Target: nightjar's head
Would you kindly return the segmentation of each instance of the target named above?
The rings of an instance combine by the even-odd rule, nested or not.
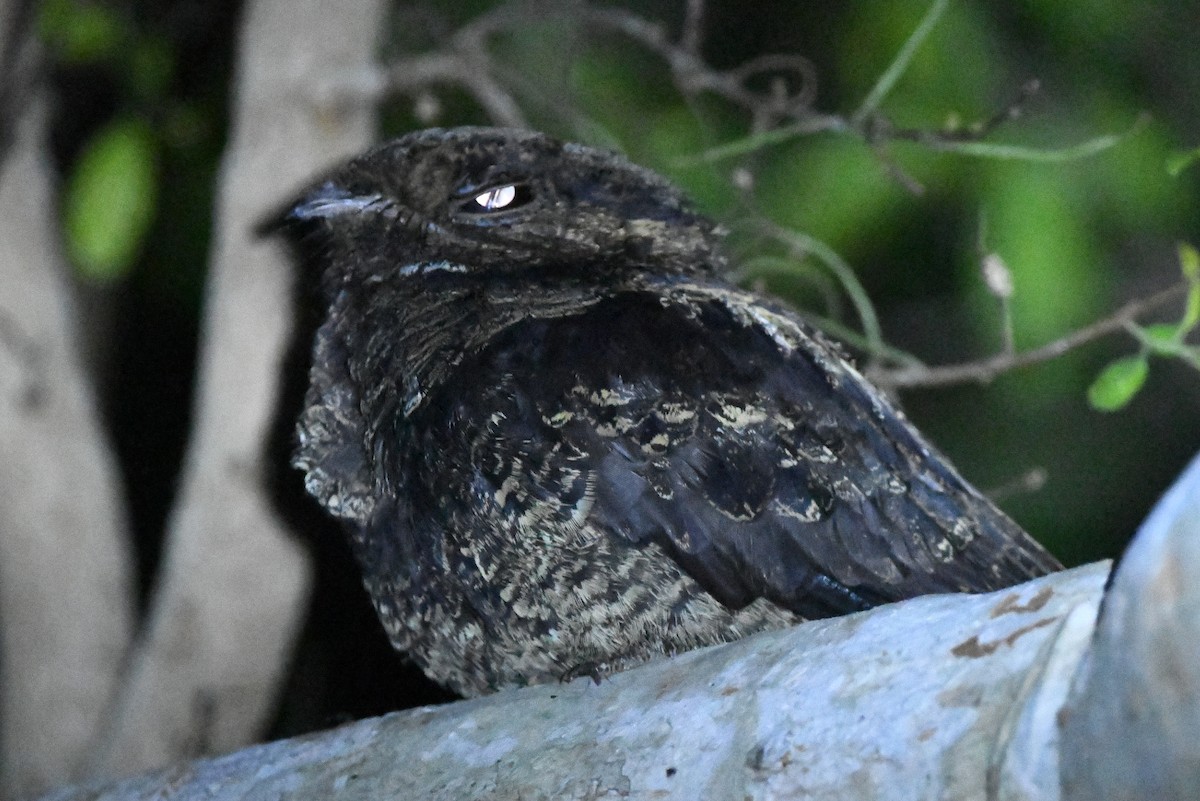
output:
[[[401,266],[436,265],[444,271],[512,274],[531,269],[571,270],[623,265],[640,270],[687,273],[708,270],[720,261],[717,231],[711,221],[693,211],[681,192],[660,176],[611,152],[563,143],[539,133],[501,128],[429,129],[399,138],[369,151],[319,181],[290,208],[287,217],[347,256],[343,269],[378,275]]]

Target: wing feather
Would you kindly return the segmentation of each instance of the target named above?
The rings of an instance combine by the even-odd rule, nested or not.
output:
[[[742,312],[726,298],[692,297],[673,306],[648,295],[597,305],[573,317],[519,322],[461,368],[472,374],[471,393],[435,404],[454,421],[487,420],[470,439],[476,476],[449,507],[478,506],[489,493],[511,503],[512,527],[550,527],[574,520],[634,546],[657,543],[708,592],[735,609],[763,596],[807,617],[829,616],[923,593],[993,590],[1058,568],[1056,562],[995,506],[963,481],[880,394],[853,371],[825,341],[779,311]],[[590,487],[585,516],[580,517],[581,486]],[[788,323],[791,340],[781,342],[780,319]]]

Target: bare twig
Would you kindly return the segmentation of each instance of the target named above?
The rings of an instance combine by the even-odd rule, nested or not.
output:
[[[914,197],[922,197],[926,191],[924,185],[900,166],[893,156],[888,145],[890,140],[883,139],[872,142],[872,149],[889,176]]]
[[[855,126],[860,126],[873,116],[881,103],[903,74],[915,53],[940,19],[949,4],[949,0],[935,0],[919,24],[910,35],[893,61],[882,74],[851,118]]]
[[[688,98],[705,92],[717,95],[750,113],[756,128],[774,127],[783,122],[806,119],[814,113],[810,107],[815,96],[815,72],[809,61],[795,54],[775,54],[757,58],[731,71],[715,70],[700,55],[700,39],[703,23],[703,3],[694,0],[688,5],[681,41],[673,42],[662,25],[623,9],[577,4],[566,5],[561,12],[572,22],[590,29],[623,35],[664,59],[680,92]],[[356,94],[410,93],[440,83],[458,86],[471,93],[495,122],[508,125],[524,125],[524,118],[510,91],[495,78],[501,70],[489,52],[489,39],[495,34],[515,30],[546,19],[547,9],[534,5],[504,5],[478,17],[457,31],[442,48],[425,54],[399,59],[387,64],[380,79],[345,83],[343,90]],[[789,90],[757,92],[747,87],[748,80],[767,74],[792,77],[795,88]]]
[[[443,84],[456,85],[466,90],[480,105],[492,120],[498,124],[515,127],[525,127],[527,123],[513,96],[491,76],[489,66],[479,54],[466,55],[456,51],[446,53],[434,53],[397,61],[388,66],[385,78],[387,89],[392,93],[405,94],[426,90],[430,85]]]
[[[373,65],[361,70],[336,72],[325,80],[316,96],[327,99],[339,99],[360,105],[370,104],[392,95],[410,95],[420,98],[433,86],[444,85],[459,87],[471,95],[495,124],[523,128],[528,124],[513,95],[494,76],[495,66],[488,52],[488,37],[512,24],[512,8],[502,6],[478,17],[455,33],[442,49],[392,60],[385,65]]]
[[[867,353],[873,358],[884,350],[881,330],[876,312],[864,288],[851,268],[833,248],[811,236],[779,226],[766,219],[758,221],[758,226],[770,236],[786,245],[797,260],[802,259],[809,255],[814,256],[831,271],[850,299],[861,322]]]
[[[782,122],[804,119],[812,114],[811,102],[815,96],[814,70],[808,60],[794,54],[771,54],[755,59],[729,71],[715,70],[700,57],[697,48],[671,43],[661,26],[621,9],[584,6],[579,12],[585,23],[625,35],[664,59],[670,69],[677,88],[686,96],[710,91],[750,113],[757,124],[768,124],[772,127]],[[746,79],[769,72],[794,75],[799,88],[781,97],[770,92],[758,93],[748,88]]]
[[[1023,352],[1002,352],[985,359],[952,365],[912,367],[897,369],[877,369],[869,371],[869,377],[879,385],[889,388],[933,387],[967,383],[988,383],[1003,373],[1019,368],[1051,360],[1108,334],[1128,328],[1143,314],[1184,296],[1189,284],[1181,283],[1149,296],[1132,301],[1109,316],[1036,349]]]
[[[1026,105],[1040,91],[1041,85],[1039,79],[1033,78],[1022,85],[1013,101],[999,110],[990,118],[970,128],[970,133],[978,137],[986,136],[997,129],[1003,124],[1016,119],[1023,115]]]
[[[0,165],[5,158],[16,134],[16,126],[26,105],[34,95],[41,72],[42,48],[39,39],[35,34],[37,3],[32,0],[14,0],[7,3],[0,18],[0,101]]]
[[[796,54],[766,54],[727,71],[715,69],[702,58],[701,47],[705,8],[701,0],[687,2],[680,40],[674,42],[663,25],[625,9],[573,2],[548,9],[542,4],[514,3],[498,6],[459,29],[438,50],[393,61],[367,80],[347,83],[345,91],[374,98],[391,93],[424,95],[432,84],[458,85],[472,95],[496,124],[525,126],[525,119],[509,85],[520,80],[508,75],[489,48],[495,34],[516,31],[544,21],[552,14],[590,33],[605,32],[622,35],[665,61],[677,91],[690,104],[703,93],[718,96],[749,115],[749,135],[680,161],[681,166],[742,156],[798,137],[820,132],[832,132],[855,137],[872,148],[891,177],[915,195],[924,192],[921,184],[891,157],[888,145],[896,141],[914,141],[932,149],[977,157],[1054,162],[1087,157],[1117,144],[1130,133],[1098,137],[1068,148],[1046,149],[993,144],[982,141],[1004,123],[1020,117],[1028,100],[1039,90],[1036,79],[1023,84],[1015,98],[983,121],[941,130],[898,128],[879,112],[880,105],[904,73],[917,50],[936,25],[948,5],[948,0],[934,0],[919,24],[860,105],[849,117],[816,110],[816,75],[810,61]],[[765,90],[751,87],[765,82]]]
[[[683,50],[699,57],[702,39],[705,11],[704,0],[687,0],[681,37],[680,46]]]

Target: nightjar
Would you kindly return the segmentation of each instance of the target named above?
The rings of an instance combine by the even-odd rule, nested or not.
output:
[[[663,178],[614,154],[516,129],[463,128],[417,132],[378,147],[323,177],[289,207],[283,227],[306,261],[318,267],[323,316],[315,340],[294,465],[305,472],[305,488],[347,528],[370,595],[390,639],[431,677],[463,695],[620,669],[662,655],[927,593],[992,591],[1060,568],[1054,559],[956,472],[830,342],[790,309],[728,283],[720,231]]]

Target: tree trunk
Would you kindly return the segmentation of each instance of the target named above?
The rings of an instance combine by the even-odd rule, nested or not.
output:
[[[123,689],[96,770],[102,776],[124,775],[194,755],[239,747],[259,736],[272,709],[305,608],[310,582],[309,561],[272,508],[264,486],[264,458],[290,323],[290,268],[277,243],[255,236],[255,223],[322,165],[365,148],[374,138],[374,108],[368,103],[338,106],[319,96],[328,75],[365,70],[371,63],[383,9],[382,1],[251,0],[244,9],[230,139],[221,170],[199,376],[196,422],[185,463],[180,498],[170,521],[163,565],[148,627],[133,657],[129,682]]]
[[[72,288],[59,245],[45,111],[28,59],[5,60],[5,104],[0,134],[0,652],[0,798],[37,793],[66,780],[82,778],[82,764],[116,684],[132,631],[132,573],[125,513],[114,454],[102,430],[96,398],[81,361]],[[32,52],[31,31],[13,23],[20,2],[0,0],[0,53]]]

